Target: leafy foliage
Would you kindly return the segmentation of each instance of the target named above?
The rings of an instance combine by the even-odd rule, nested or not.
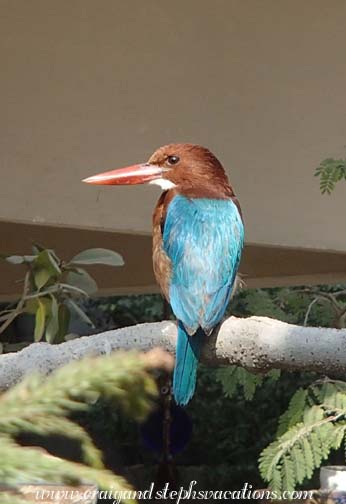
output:
[[[289,428],[298,423],[303,419],[303,414],[306,403],[308,393],[307,389],[299,388],[292,397],[290,401],[289,406],[286,412],[281,416],[279,420],[279,424],[277,434],[279,436],[283,435]]]
[[[299,325],[303,325],[308,322],[310,326],[339,327],[342,323],[343,316],[346,315],[346,286],[342,284],[338,284],[330,286],[324,285],[325,286],[304,287],[300,286],[294,287],[262,289],[242,289],[232,301],[230,313],[237,316],[250,316],[255,315],[272,317],[280,320]]]
[[[280,370],[273,370],[264,375],[252,373],[241,367],[235,366],[227,366],[216,371],[216,379],[222,384],[223,390],[225,395],[230,398],[234,396],[239,386],[243,390],[244,398],[247,400],[252,400],[254,396],[257,387],[263,384],[264,379],[267,378],[274,380],[278,379],[280,375]]]
[[[120,405],[127,415],[139,421],[146,417],[151,408],[152,402],[157,393],[156,382],[148,371],[166,364],[162,353],[141,355],[136,352],[124,353],[124,352],[105,357],[89,358],[68,365],[56,371],[43,381],[41,376],[35,375],[29,377],[0,397],[0,478],[3,485],[14,485],[20,483],[54,483],[75,485],[87,481],[95,483],[100,489],[119,491],[129,490],[131,486],[121,477],[113,474],[104,468],[100,451],[96,448],[85,430],[69,418],[72,413],[88,410],[98,398],[106,399],[111,403]],[[17,442],[17,436],[23,432],[30,432],[42,435],[58,434],[80,443],[85,464],[68,461],[52,455],[35,447],[22,447]],[[131,498],[123,502],[134,502]]]
[[[291,489],[311,478],[314,470],[341,444],[345,433],[344,419],[346,412],[337,411],[338,419],[335,419],[335,407],[341,408],[346,398],[346,386],[344,382],[319,384],[314,384],[304,388],[300,387],[292,397],[288,409],[279,419],[279,425],[275,439],[262,453],[260,460],[260,470],[263,477],[276,490]],[[346,292],[344,284],[332,286],[300,287],[277,289],[256,289],[249,291],[241,291],[233,302],[233,312],[243,316],[245,310],[245,315],[266,315],[297,324],[340,327],[345,327],[346,311]],[[231,367],[216,371],[216,377],[221,382],[226,395],[233,397],[239,387],[243,389],[245,399],[253,399],[256,388],[267,385],[263,378],[238,368]],[[323,440],[323,447],[319,446]]]
[[[72,311],[85,322],[92,326],[92,321],[78,304],[78,300],[96,292],[97,284],[85,269],[81,268],[80,265],[104,264],[112,266],[123,266],[122,256],[110,250],[98,248],[84,250],[67,262],[60,259],[52,249],[46,249],[38,245],[33,245],[33,255],[20,256],[16,255],[2,257],[8,262],[15,265],[25,265],[27,270],[25,277],[22,295],[16,306],[7,308],[0,313],[0,334],[13,322],[16,317],[23,313],[33,314],[35,318],[34,340],[39,341],[44,338],[50,343],[63,341],[68,331]]]
[[[97,329],[101,331],[134,325],[140,323],[160,321],[169,317],[169,313],[165,313],[166,306],[166,302],[160,294],[147,295],[117,296],[103,298],[97,298],[93,297],[85,300],[83,303],[83,307],[93,321]]]
[[[322,194],[331,194],[335,187],[336,183],[343,179],[346,179],[346,159],[339,159],[327,158],[320,163],[315,172],[315,176],[320,177],[320,189]]]
[[[327,380],[323,382],[315,382],[306,389],[299,388],[292,398],[288,409],[280,418],[278,433],[278,438],[262,451],[260,458],[260,471],[263,478],[270,484],[271,488],[278,491],[287,490],[293,490],[296,486],[312,476],[314,469],[320,467],[321,463],[329,456],[331,451],[339,448],[344,439],[346,432],[346,383],[338,381]]]
[[[219,486],[221,478],[229,488],[229,474],[232,473],[232,486],[242,485],[245,480],[258,487],[262,484],[258,472],[256,461],[258,454],[275,439],[279,440],[285,432],[303,422],[304,417],[301,413],[313,405],[320,406],[316,395],[314,402],[297,401],[296,416],[289,414],[286,425],[281,418],[282,430],[276,434],[278,418],[286,408],[297,387],[312,394],[309,384],[317,378],[311,374],[283,373],[278,382],[265,377],[261,387],[257,387],[251,403],[244,400],[243,384],[237,380],[236,390],[231,400],[223,394],[219,372],[224,372],[226,382],[228,369],[214,370],[200,366],[196,397],[188,407],[194,426],[194,434],[186,451],[177,460],[185,466],[184,473],[193,465],[209,464],[218,469],[217,476],[210,480],[210,487]],[[323,294],[336,296],[342,307],[346,300],[345,285],[330,286],[241,290],[232,302],[232,313],[238,315],[266,315],[302,325],[312,299]],[[151,454],[139,448],[138,430],[134,422],[122,421],[109,406],[105,409],[99,401],[90,406],[89,427],[94,436],[96,430],[103,439],[101,445],[106,446],[107,463],[115,467],[144,463],[149,470],[153,462]],[[161,296],[156,295],[116,297],[98,300],[93,297],[82,304],[100,330],[148,321],[161,320],[166,317]],[[330,326],[334,324],[335,313],[332,302],[321,302],[312,305],[308,319],[309,325]],[[293,477],[280,471],[282,486]],[[321,383],[314,383],[314,391],[322,393],[324,389]],[[282,466],[288,471],[292,468],[292,464],[286,461]],[[309,458],[309,448],[302,454]],[[342,457],[341,449],[336,456]],[[149,481],[155,476],[151,472]],[[297,462],[295,471],[300,470]],[[341,432],[343,427],[338,420]],[[332,448],[329,455],[334,456]],[[304,447],[308,444],[303,440]]]

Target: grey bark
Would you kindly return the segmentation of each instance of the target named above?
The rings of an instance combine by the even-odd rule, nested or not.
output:
[[[323,375],[346,377],[346,330],[297,326],[265,317],[236,318],[230,316],[208,340],[204,348],[201,360],[207,365],[214,366],[229,364],[238,365],[257,372],[263,372],[273,369],[315,371]],[[87,355],[97,355],[106,354],[119,349],[128,350],[133,349],[147,351],[155,347],[161,347],[174,354],[177,332],[175,323],[167,321],[156,323],[147,323],[74,339],[58,345],[53,345],[42,342],[33,344],[18,352],[0,355],[0,389],[5,389],[21,380],[27,374],[35,371],[45,374],[70,361],[80,359]]]

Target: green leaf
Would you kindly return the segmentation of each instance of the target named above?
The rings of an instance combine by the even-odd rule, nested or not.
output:
[[[321,403],[323,403],[328,407],[332,408],[335,407],[336,403],[336,399],[337,389],[334,383],[327,382],[322,385],[320,389],[320,393]]]
[[[256,375],[247,371],[247,370],[243,368],[239,368],[240,374],[239,381],[243,387],[244,395],[245,399],[249,401],[253,399],[257,386],[261,385],[263,381],[263,377],[260,375]]]
[[[58,332],[59,328],[59,308],[58,303],[56,297],[52,295],[51,298],[51,306],[50,313],[45,333],[46,341],[52,344]]]
[[[85,322],[93,327],[95,327],[92,321],[91,320],[81,308],[71,299],[67,299],[66,302],[75,313]]]
[[[24,311],[26,313],[35,315],[37,311],[38,307],[38,301],[40,298],[40,301],[44,304],[47,318],[50,313],[51,309],[51,301],[50,297],[45,296],[41,296],[41,297],[37,296],[37,297],[30,299],[29,299],[25,302]]]
[[[282,491],[282,478],[281,471],[279,467],[276,467],[273,471],[272,477],[270,481],[270,488],[272,489],[276,489],[278,493]]]
[[[46,269],[39,269],[34,272],[34,278],[36,286],[39,290],[47,283],[51,276],[48,270]]]
[[[46,249],[40,252],[33,262],[35,284],[39,290],[46,285],[48,281],[52,278],[57,278],[62,273],[60,268],[55,258],[50,252],[50,251]]]
[[[73,257],[69,264],[81,264],[88,265],[97,264],[101,264],[113,266],[122,266],[124,263],[123,259],[121,255],[113,251],[108,249],[98,248],[94,248],[85,250]]]
[[[282,470],[281,470],[283,475],[282,484],[284,490],[287,491],[293,491],[295,488],[296,479],[294,462],[293,461],[290,457],[291,456],[285,456],[284,458],[283,456]],[[301,477],[303,473],[301,471],[300,475]]]
[[[316,423],[323,419],[324,415],[323,409],[318,405],[313,405],[313,406],[309,408],[302,412],[303,414],[303,421],[305,425],[308,425]]]
[[[305,463],[305,467],[306,477],[310,479],[312,477],[315,466],[314,465],[314,460],[313,453],[309,439],[305,438],[301,441],[301,444],[303,451]]]
[[[261,385],[263,381],[263,376],[254,374],[241,367],[234,366],[230,366],[218,370],[216,375],[217,380],[222,383],[223,390],[225,395],[231,398],[235,393],[238,386],[241,386],[243,389],[244,396],[246,400],[252,400],[256,390],[256,387]]]
[[[331,194],[335,187],[336,183],[341,180],[346,178],[346,159],[339,159],[327,158],[321,162],[319,166],[315,169],[315,176],[320,177],[320,189],[322,194]]]
[[[297,444],[293,446],[291,454],[293,463],[294,465],[294,471],[296,475],[297,482],[301,485],[306,476],[306,471],[304,470],[305,466],[305,461],[304,454],[302,448],[302,447]]]
[[[281,370],[277,369],[272,369],[265,375],[270,381],[274,382],[278,380],[281,376]]]
[[[68,333],[68,332],[71,316],[70,312],[68,308],[65,304],[60,304],[59,309],[59,327],[57,335],[55,339],[57,343],[64,341],[65,337]]]
[[[38,307],[36,313],[35,321],[35,325],[34,338],[36,342],[40,341],[42,338],[44,331],[45,328],[46,312],[45,304],[39,299],[37,300],[38,304]]]
[[[61,274],[61,270],[55,256],[54,252],[47,249],[46,249],[41,252],[40,252],[36,258],[35,263],[35,267],[41,268],[47,268],[50,272],[52,274],[59,275]]]
[[[275,490],[291,488],[312,477],[314,470],[320,466],[324,460],[328,458],[331,451],[339,448],[345,436],[346,430],[346,382],[327,380],[314,382],[306,389],[298,389],[292,398],[288,409],[280,419],[280,426],[277,434],[278,438],[263,450],[259,459],[259,467],[262,476]]]
[[[95,281],[88,272],[83,269],[79,268],[75,268],[74,271],[69,272],[66,278],[66,283],[79,288],[86,292],[88,294],[94,294],[98,289],[97,285]]]
[[[334,444],[336,444],[340,437],[336,440],[337,434],[334,435],[334,416],[317,420],[314,424],[308,424],[300,423],[293,426],[286,432],[262,451],[259,461],[259,466],[262,477],[270,483],[271,488],[277,490],[282,487],[285,490],[293,490],[297,483],[301,483],[306,478],[310,478],[314,469],[320,466],[323,459],[327,458]],[[273,480],[274,474],[280,470],[280,479],[278,476],[275,483]],[[321,418],[318,414],[317,418]]]
[[[228,398],[232,398],[235,394],[237,390],[238,382],[236,375],[235,377],[236,366],[228,366],[230,367],[221,368],[216,371],[216,380],[222,384],[223,392]]]
[[[34,299],[28,299],[25,303],[24,308],[24,312],[33,315],[35,315],[37,311],[38,307],[38,303],[37,298],[32,298]]]
[[[53,249],[44,247],[44,246],[37,243],[33,243],[32,245],[32,249],[34,254],[37,255],[41,252],[45,251],[46,250],[52,255],[57,262],[59,262],[59,259]]]
[[[301,421],[303,417],[305,407],[306,407],[307,394],[308,394],[307,390],[299,388],[292,397],[290,401],[289,406],[286,412],[282,415],[279,420],[279,425],[277,433],[278,436],[282,435],[286,431],[291,427]]]
[[[319,437],[315,431],[312,431],[310,437],[311,446],[313,451],[314,461],[315,467],[319,467],[320,466],[323,459],[323,453],[321,443],[321,441]]]

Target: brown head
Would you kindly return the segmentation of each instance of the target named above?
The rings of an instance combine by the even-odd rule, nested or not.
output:
[[[199,145],[187,144],[169,144],[156,150],[146,163],[135,165],[129,167],[102,173],[85,179],[84,182],[95,184],[120,185],[148,183],[158,185],[164,190],[173,189],[177,192],[192,197],[228,198],[234,196],[234,194],[224,170],[217,158],[207,149]]]

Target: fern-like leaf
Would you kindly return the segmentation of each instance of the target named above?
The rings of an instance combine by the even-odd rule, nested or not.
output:
[[[302,421],[303,416],[308,394],[307,390],[299,388],[292,397],[290,401],[289,406],[286,412],[280,417],[279,421],[279,425],[277,435],[280,436],[285,432],[291,427],[296,424]]]
[[[315,169],[315,176],[320,177],[320,189],[322,194],[331,194],[335,187],[336,183],[343,179],[346,179],[346,159],[339,159],[327,158],[321,162],[319,166]]]
[[[346,435],[346,383],[341,381],[327,379],[322,382],[318,381],[312,384],[306,389],[298,389],[290,401],[288,409],[280,418],[277,437],[261,454],[259,461],[259,466],[262,477],[276,490],[284,489],[301,484],[304,480],[312,477],[314,470],[320,466],[323,460],[329,457],[330,452],[340,447]]]
[[[282,475],[282,486],[284,490],[289,491],[293,491],[297,480],[297,476],[295,470],[295,466],[293,458],[291,456],[292,454],[286,456],[284,456],[283,459],[281,471]]]
[[[293,446],[291,453],[291,456],[294,467],[295,480],[296,480],[298,484],[300,484],[304,481],[307,472],[305,467],[304,471],[305,463],[305,459],[303,450],[302,445],[297,443],[297,444]]]
[[[334,431],[333,416],[316,422],[307,424],[301,423],[295,425],[265,449],[260,456],[260,462],[259,466],[262,477],[269,483],[271,488],[277,491],[294,489],[297,484],[302,482],[306,478],[310,478],[315,467],[319,467],[323,459],[327,458],[332,447],[332,442]],[[276,472],[280,471],[280,477]]]
[[[334,430],[331,436],[330,440],[330,444],[331,448],[336,450],[336,449],[340,448],[341,445],[344,439],[346,431],[346,424],[338,424],[334,426]]]
[[[306,409],[303,413],[303,421],[305,425],[308,425],[315,424],[323,419],[324,415],[324,411],[320,405],[314,405]]]
[[[305,470],[306,478],[309,479],[312,477],[315,466],[314,459],[313,451],[311,447],[309,439],[305,438],[303,438],[301,442],[302,449],[304,458],[304,462],[303,466]],[[297,480],[298,482],[298,477]]]
[[[241,367],[235,366],[228,366],[218,370],[216,374],[216,378],[222,385],[224,393],[227,397],[232,397],[237,393],[238,388],[242,389],[245,399],[249,401],[253,399],[255,393],[257,388],[262,385],[264,379],[267,379],[271,381],[276,381],[280,376],[280,370],[272,370],[265,374],[254,374]]]

